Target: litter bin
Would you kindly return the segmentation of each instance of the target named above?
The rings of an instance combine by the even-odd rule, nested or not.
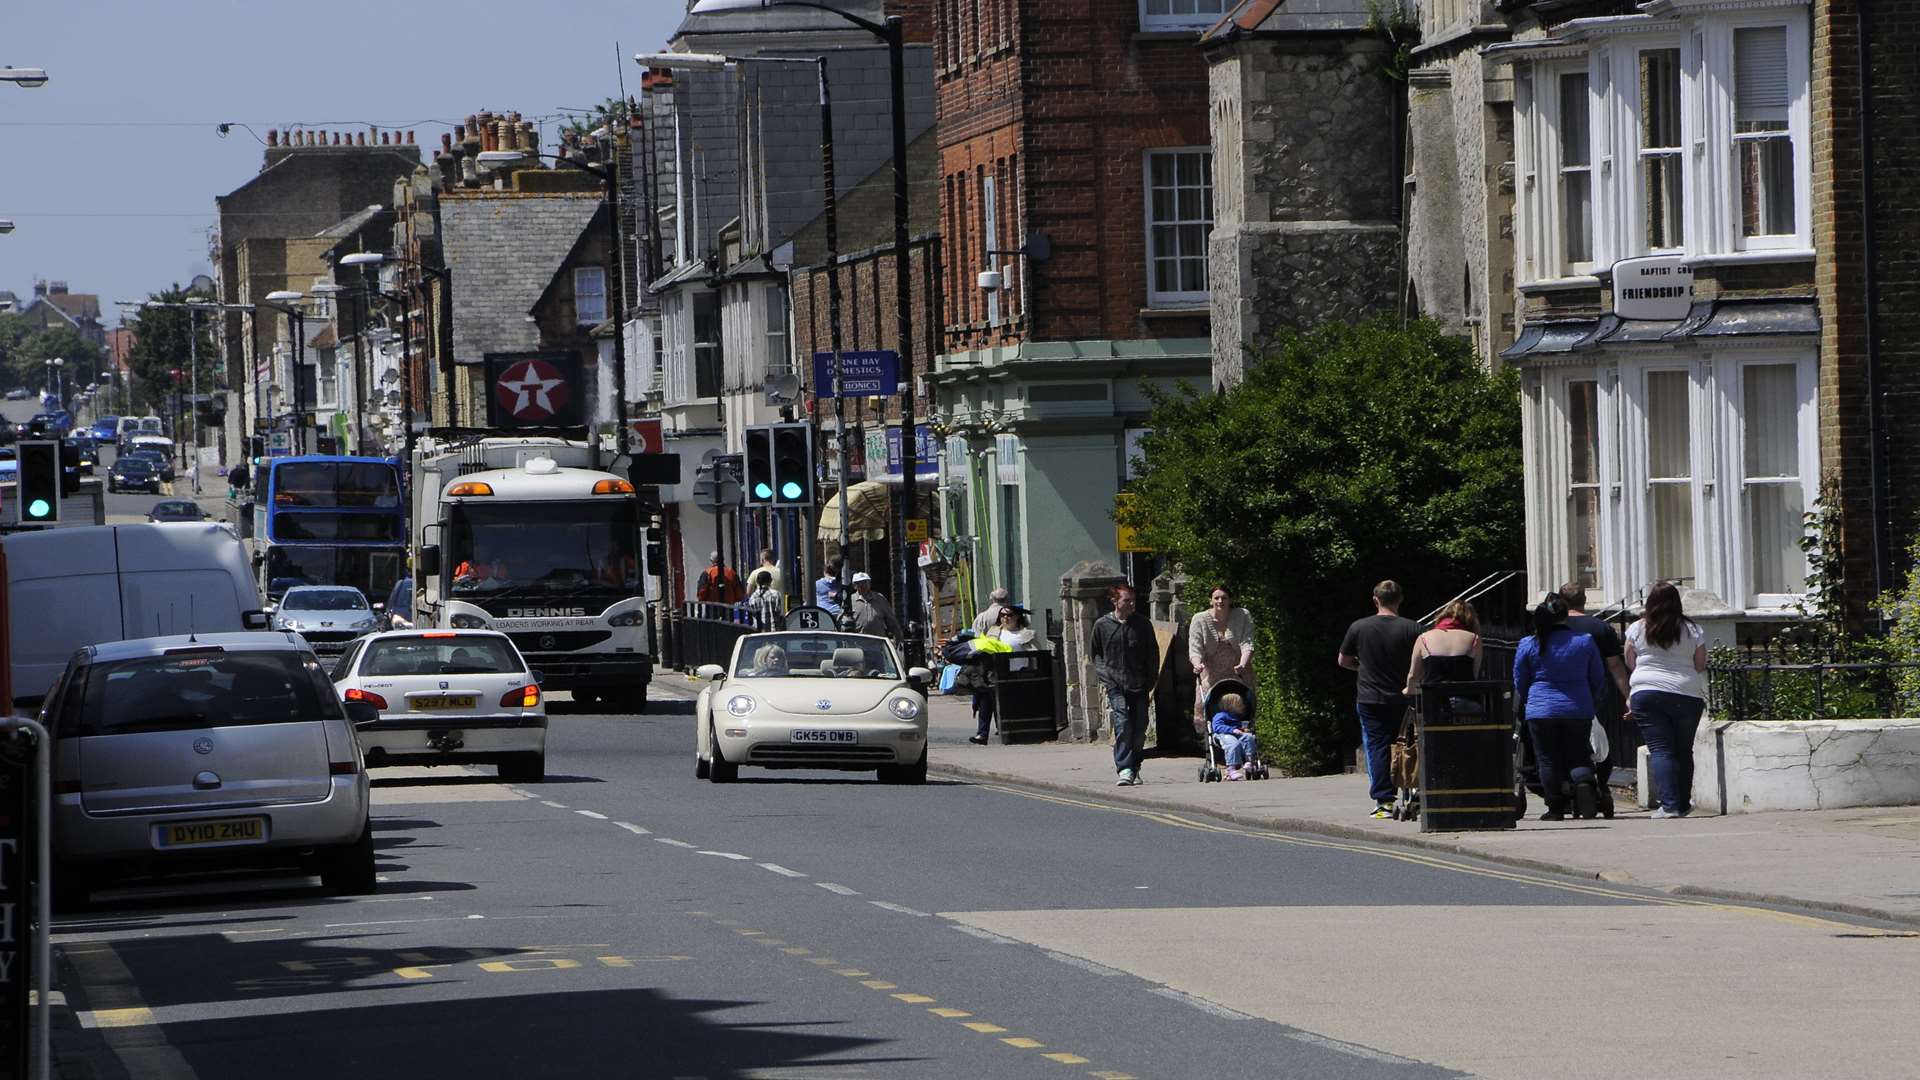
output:
[[[1002,743],[1054,740],[1059,728],[1055,706],[1053,678],[1053,654],[1042,651],[984,654],[983,670],[989,692],[993,695],[996,719]]]
[[[1514,801],[1513,726],[1510,713],[1512,686],[1500,681],[1425,683],[1419,694],[1419,736],[1420,830],[1424,832],[1513,829],[1518,821]]]

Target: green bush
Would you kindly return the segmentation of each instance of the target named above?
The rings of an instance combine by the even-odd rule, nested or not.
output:
[[[1123,520],[1183,566],[1191,580],[1196,611],[1214,585],[1226,582],[1256,619],[1261,733],[1270,752],[1290,772],[1316,772],[1334,768],[1352,729],[1352,677],[1333,663],[1346,624],[1370,612],[1369,591],[1378,579],[1393,577],[1407,589],[1409,615],[1436,605],[1492,570],[1514,568],[1521,561],[1524,525],[1518,386],[1513,372],[1488,373],[1468,344],[1431,322],[1382,319],[1356,325],[1334,324],[1276,339],[1250,363],[1243,383],[1218,396],[1187,390],[1158,396],[1134,491],[1143,497]]]

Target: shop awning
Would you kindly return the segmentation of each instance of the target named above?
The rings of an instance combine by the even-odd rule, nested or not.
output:
[[[852,485],[847,492],[849,511],[849,538],[853,541],[872,541],[886,539],[891,496],[886,486],[878,482],[869,481]],[[826,496],[819,515],[818,538],[833,545],[840,541],[840,501],[836,492]]]

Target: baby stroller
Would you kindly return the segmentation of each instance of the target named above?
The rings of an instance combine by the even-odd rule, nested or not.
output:
[[[1516,709],[1515,802],[1517,814],[1523,820],[1526,816],[1528,791],[1545,801],[1546,795],[1540,780],[1533,744],[1522,712]],[[1608,781],[1614,766],[1611,760],[1611,748],[1604,726],[1595,721],[1591,726],[1590,742],[1598,811],[1602,818],[1610,820],[1614,817],[1615,803]],[[1573,802],[1570,785],[1563,785],[1564,805],[1572,806]]]
[[[1246,702],[1245,720],[1251,725],[1256,713],[1256,701],[1252,690],[1243,683],[1229,679],[1215,683],[1209,691],[1205,705],[1205,716],[1210,719],[1219,709],[1219,702],[1227,693],[1239,694]],[[1209,731],[1201,733],[1206,749],[1207,762],[1199,767],[1199,779],[1202,783],[1223,781],[1225,753],[1219,738]],[[1270,769],[1256,744],[1253,759],[1245,766],[1244,775],[1249,780],[1263,780],[1270,777]]]

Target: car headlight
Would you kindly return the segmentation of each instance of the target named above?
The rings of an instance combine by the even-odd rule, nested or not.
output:
[[[646,612],[644,608],[636,608],[617,614],[609,618],[608,622],[611,627],[626,627],[638,625],[644,622],[646,617]]]
[[[896,697],[889,700],[888,707],[895,717],[906,722],[917,719],[921,713],[921,706],[911,698],[903,697]]]
[[[487,627],[487,622],[483,617],[462,613],[451,615],[450,624],[454,629],[483,629]]]
[[[756,706],[755,698],[745,694],[737,694],[727,699],[726,708],[729,713],[737,717],[743,717],[752,713]]]

